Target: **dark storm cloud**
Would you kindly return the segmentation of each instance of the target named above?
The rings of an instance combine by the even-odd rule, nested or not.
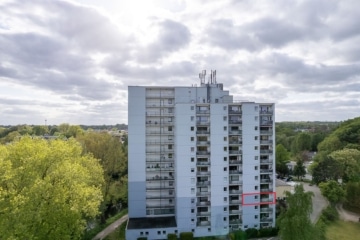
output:
[[[181,23],[170,20],[165,20],[159,23],[159,32],[157,37],[155,41],[149,45],[145,49],[141,49],[138,53],[138,57],[140,61],[150,62],[158,60],[165,56],[169,55],[170,53],[175,52],[186,46],[191,40],[191,35],[189,30],[186,26]]]

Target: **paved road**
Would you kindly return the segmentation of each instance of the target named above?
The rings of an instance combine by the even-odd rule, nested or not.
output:
[[[102,231],[95,236],[92,240],[101,240],[111,233],[112,232],[117,228],[124,222],[127,221],[128,217],[128,215],[124,215],[124,216],[117,220]]]
[[[342,204],[338,204],[336,207],[336,208],[339,213],[341,221],[342,220],[346,221],[359,222],[360,220],[360,215],[343,209]]]
[[[304,187],[305,191],[311,191],[314,193],[314,197],[312,199],[313,207],[313,211],[310,216],[311,221],[312,223],[316,223],[321,214],[321,212],[328,204],[327,200],[321,195],[320,189],[316,186],[315,185],[311,186],[310,187],[308,183],[302,183]]]

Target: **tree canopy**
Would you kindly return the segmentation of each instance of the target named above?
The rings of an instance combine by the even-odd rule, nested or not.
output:
[[[103,171],[98,160],[87,154],[82,154],[82,149],[79,143],[73,139],[67,141],[59,140],[53,140],[49,141],[38,138],[24,137],[7,145],[0,145],[0,231],[2,239],[76,239],[80,237],[86,225],[86,220],[95,217],[99,212],[99,206],[102,200]]]
[[[285,193],[288,206],[287,210],[280,214],[278,222],[279,230],[279,234],[282,240],[309,240],[316,239],[314,237],[315,229],[310,220],[310,215],[312,211],[312,198],[314,194],[311,192],[305,192],[303,186],[304,185],[296,185],[293,194],[289,192]]]

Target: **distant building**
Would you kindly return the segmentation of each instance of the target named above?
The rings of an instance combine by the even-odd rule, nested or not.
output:
[[[128,184],[129,220],[126,232],[126,239],[130,240],[145,236],[149,239],[166,239],[167,233],[193,232],[195,237],[217,235],[224,235],[233,229],[263,228],[275,226],[275,204],[274,119],[274,103],[236,102],[228,91],[223,90],[223,84],[217,83],[215,71],[211,73],[209,81],[205,84],[205,71],[200,76],[201,82],[200,86],[181,87],[161,86],[129,86],[128,93]]]

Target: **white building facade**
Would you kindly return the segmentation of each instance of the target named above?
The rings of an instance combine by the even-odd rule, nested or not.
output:
[[[195,237],[206,236],[224,235],[236,229],[275,227],[275,150],[274,103],[236,102],[228,91],[223,90],[223,85],[216,83],[215,73],[211,73],[209,82],[205,83],[205,71],[200,76],[201,82],[200,86],[182,87],[128,86],[128,184],[129,220],[126,232],[126,239],[130,240],[145,237],[149,239],[166,239],[169,233],[193,232]]]

